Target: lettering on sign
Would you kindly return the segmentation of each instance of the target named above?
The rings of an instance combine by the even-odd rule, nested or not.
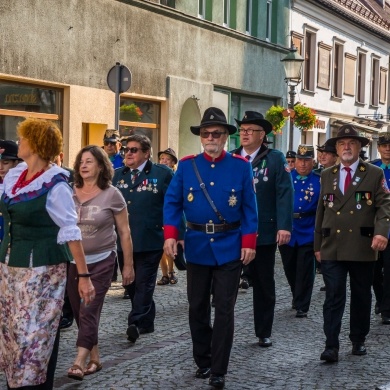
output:
[[[5,96],[4,103],[7,104],[33,104],[37,105],[39,104],[38,99],[36,94],[6,94]]]

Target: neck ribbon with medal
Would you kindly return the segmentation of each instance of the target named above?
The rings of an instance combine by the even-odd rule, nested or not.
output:
[[[269,180],[268,175],[268,168],[266,168],[267,163],[266,159],[263,159],[260,166],[260,169],[258,169],[258,167],[253,168],[254,183],[257,184],[259,181],[259,175],[263,175],[263,181],[267,182]]]

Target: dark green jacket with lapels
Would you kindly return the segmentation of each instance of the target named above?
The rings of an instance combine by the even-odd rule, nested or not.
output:
[[[258,210],[258,227],[257,246],[273,244],[276,242],[276,237],[277,231],[281,230],[292,231],[293,209],[294,194],[293,185],[289,168],[284,156],[280,151],[273,149],[269,149],[263,144],[254,160],[251,163],[254,177]],[[241,154],[242,146],[230,153]]]
[[[157,250],[161,250],[164,244],[163,231],[163,211],[164,197],[170,182],[173,176],[173,171],[165,165],[157,164],[148,161],[143,170],[133,184],[131,181],[131,169],[128,167],[122,167],[115,170],[113,181],[113,185],[119,189],[124,197],[126,202],[129,215],[129,221],[134,252],[141,252]],[[118,239],[118,250],[121,251],[120,243]]]
[[[344,195],[339,188],[340,165],[336,165],[323,171],[321,177],[321,192],[318,204],[316,217],[314,251],[321,251],[321,260],[360,261],[376,261],[377,253],[371,247],[373,236],[378,235],[388,238],[390,223],[390,194],[385,181],[382,169],[360,160],[351,184]]]

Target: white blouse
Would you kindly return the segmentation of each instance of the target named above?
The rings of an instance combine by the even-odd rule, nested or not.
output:
[[[57,244],[63,244],[68,241],[81,240],[81,232],[77,224],[77,215],[74,202],[72,196],[72,191],[69,185],[65,182],[60,182],[50,189],[47,196],[46,206],[46,210],[53,221],[60,229],[57,236]],[[33,181],[24,187],[17,190],[15,194],[12,194],[12,189],[23,171],[27,168],[27,164],[23,161],[14,168],[10,169],[4,179],[4,191],[9,198],[13,198],[16,196],[32,191],[36,191],[42,188],[43,183],[47,183],[51,181],[54,176],[61,173],[69,177],[69,172],[54,164],[51,164],[50,168]]]

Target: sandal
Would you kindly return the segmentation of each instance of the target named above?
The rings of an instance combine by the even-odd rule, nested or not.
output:
[[[169,272],[169,280],[170,284],[176,284],[178,282],[178,278],[175,276],[175,272]]]
[[[68,374],[68,376],[69,378],[81,381],[83,380],[84,374],[83,370],[79,365],[75,364],[69,369]],[[80,371],[80,373],[76,372],[71,372],[74,371]]]
[[[169,280],[168,276],[162,276],[162,278],[161,279],[157,281],[157,285],[166,285],[170,283],[170,278]]]
[[[94,374],[102,369],[103,367],[101,363],[95,360],[90,360],[90,361],[86,367],[84,371],[84,375],[90,375]],[[92,369],[93,367],[94,365],[96,368],[97,369]]]

